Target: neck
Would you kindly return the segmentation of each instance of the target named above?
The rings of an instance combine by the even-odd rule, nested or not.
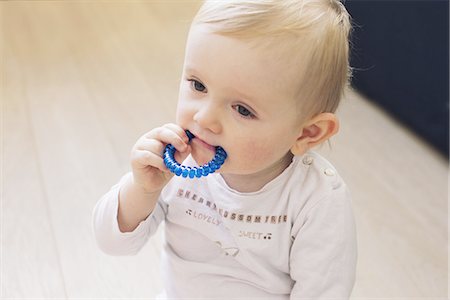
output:
[[[279,175],[290,165],[292,161],[293,156],[290,152],[281,159],[272,165],[263,170],[256,173],[243,175],[237,174],[222,174],[223,178],[229,187],[239,192],[246,193],[254,192],[258,191],[264,187],[268,183]]]

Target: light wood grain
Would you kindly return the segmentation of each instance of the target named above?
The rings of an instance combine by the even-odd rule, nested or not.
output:
[[[6,88],[2,94],[9,100],[2,104],[2,120],[6,137],[2,144],[2,152],[4,159],[2,163],[2,180],[7,179],[1,198],[2,238],[1,242],[2,250],[1,265],[2,277],[2,287],[9,287],[2,291],[2,296],[26,297],[30,295],[43,298],[52,296],[61,297],[65,296],[63,275],[60,264],[59,255],[48,205],[46,191],[42,188],[43,178],[41,171],[41,163],[38,158],[36,140],[30,122],[31,113],[24,97],[25,88],[22,80],[11,81],[11,76],[21,77],[17,71],[18,63],[10,59],[6,72],[12,75],[5,78]]]
[[[199,6],[199,1],[12,1],[0,3],[2,23],[2,126],[2,235],[1,298],[128,298],[153,298],[161,289],[159,262],[162,236],[160,232],[136,257],[108,257],[97,249],[91,230],[91,212],[97,200],[128,170],[129,151],[138,137],[153,127],[174,119],[185,42],[190,20]],[[448,163],[419,139],[361,96],[351,91],[340,109],[341,132],[332,142],[332,150],[325,145],[319,150],[333,162],[352,190],[358,231],[359,259],[357,279],[352,299],[384,298],[389,299],[421,298],[426,299],[447,299],[447,175]]]

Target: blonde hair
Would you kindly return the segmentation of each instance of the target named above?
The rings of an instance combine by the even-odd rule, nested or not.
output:
[[[308,63],[300,69],[305,70],[298,76],[298,95],[302,100],[300,105],[302,117],[309,118],[321,112],[335,112],[351,76],[351,69],[349,65],[349,37],[351,29],[350,17],[343,4],[338,0],[224,0],[220,1],[206,0],[201,7],[194,19],[194,24],[204,23],[212,25],[213,31],[219,34],[245,39],[272,38],[282,38],[292,52],[293,61],[301,50],[301,60]]]

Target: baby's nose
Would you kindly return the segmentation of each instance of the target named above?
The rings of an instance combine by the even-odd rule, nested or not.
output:
[[[219,110],[221,110],[220,109],[211,105],[205,105],[200,109],[196,112],[193,118],[196,123],[201,127],[206,130],[208,130],[216,134],[220,133],[222,129],[220,118],[221,114]]]

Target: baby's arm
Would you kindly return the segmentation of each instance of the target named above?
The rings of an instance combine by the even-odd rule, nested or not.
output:
[[[121,187],[119,195],[118,222],[121,232],[131,232],[144,220],[148,217],[153,210],[161,192],[164,187],[173,176],[164,164],[162,156],[165,146],[170,143],[177,149],[178,161],[182,161],[189,153],[188,138],[182,128],[174,124],[167,124],[163,126],[156,128],[145,134],[136,142],[131,152],[131,160],[132,174]]]
[[[158,201],[160,193],[172,176],[166,168],[161,157],[165,144],[172,143],[180,151],[176,151],[177,160],[181,162],[190,151],[190,147],[182,147],[188,139],[181,127],[173,124],[168,124],[152,130],[141,137],[134,146],[131,152],[131,160],[132,172],[128,173],[99,200],[93,211],[93,229],[98,246],[106,253],[113,255],[130,255],[138,253],[148,239],[157,229],[167,212],[167,206],[164,201]]]
[[[356,259],[357,255],[356,244],[356,233],[350,198],[345,184],[342,184],[323,197],[308,210],[304,217],[299,217],[294,224],[292,234],[295,238],[291,250],[290,262],[291,270],[291,277],[296,281],[291,293],[291,299],[337,299],[341,300],[349,299],[355,280]]]
[[[131,172],[123,176],[118,184],[114,185],[97,203],[93,212],[93,231],[99,248],[104,252],[111,255],[132,255],[137,254],[147,241],[149,237],[155,233],[162,220],[164,220],[167,209],[163,201],[158,201],[151,214],[145,221],[141,222],[133,232],[123,232],[119,229],[118,220],[119,194],[120,187],[132,176]]]

